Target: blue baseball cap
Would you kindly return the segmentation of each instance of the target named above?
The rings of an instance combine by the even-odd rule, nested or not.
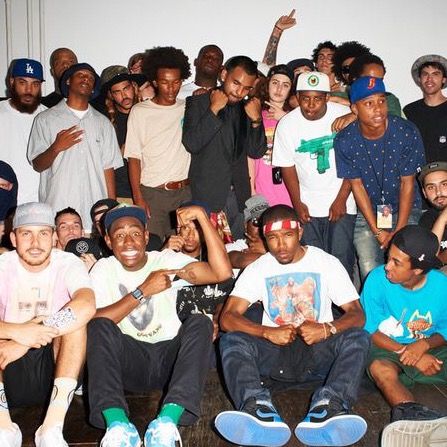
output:
[[[386,92],[385,86],[383,80],[379,78],[368,76],[358,78],[351,86],[350,91],[350,97],[351,105],[365,98],[375,94],[385,94]]]
[[[99,96],[100,92],[100,79],[98,75],[92,66],[87,63],[79,63],[73,65],[66,70],[63,74],[60,81],[60,90],[63,96],[67,99],[69,90],[67,83],[68,79],[76,72],[82,70],[87,70],[91,72],[94,76],[95,82],[92,94],[90,99],[94,99]]]
[[[117,206],[106,212],[104,219],[104,226],[107,232],[109,231],[111,226],[114,222],[120,218],[125,217],[133,217],[137,219],[146,227],[147,222],[147,218],[146,213],[144,209],[140,207],[132,205],[129,205],[125,203],[122,203]]]
[[[40,62],[32,59],[23,58],[13,61],[13,66],[11,74],[12,77],[27,77],[36,79],[40,81],[44,81],[43,74],[43,68]]]

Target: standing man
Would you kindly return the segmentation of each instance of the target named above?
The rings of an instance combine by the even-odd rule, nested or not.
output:
[[[421,185],[424,196],[431,206],[422,216],[418,224],[430,230],[438,237],[440,245],[440,251],[438,256],[443,264],[447,264],[447,161],[441,161],[439,162],[433,162],[426,165],[421,169],[419,176],[419,181]]]
[[[359,210],[354,230],[354,243],[359,261],[360,276],[363,280],[372,269],[384,263],[384,254],[394,233],[409,223],[417,223],[421,213],[421,198],[415,186],[415,173],[424,163],[423,145],[420,134],[415,125],[397,116],[388,115],[385,86],[382,79],[368,76],[358,78],[351,86],[350,96],[353,112],[357,116],[357,120],[338,133],[334,141],[338,177],[350,180],[352,190]],[[392,211],[391,225],[379,225],[384,204]]]
[[[356,399],[369,348],[369,338],[363,329],[364,316],[356,291],[345,270],[336,258],[315,247],[301,245],[302,230],[295,210],[285,205],[277,205],[266,210],[262,216],[261,229],[267,244],[268,252],[246,267],[240,276],[222,312],[220,323],[226,334],[221,337],[220,347],[225,383],[237,411],[226,411],[218,415],[215,422],[217,430],[227,439],[239,445],[276,447],[286,444],[291,435],[289,427],[284,423],[274,407],[269,390],[261,385],[261,375],[289,383],[301,383],[314,380],[324,381],[324,385],[317,389],[312,397],[309,413],[296,427],[295,434],[303,444],[319,446],[346,446],[358,441],[366,432],[366,422],[360,417],[351,413],[350,409]],[[250,305],[261,300],[264,310],[261,324],[250,321],[244,315]],[[345,311],[341,318],[334,321],[331,308],[332,302]]]
[[[39,201],[51,204],[54,209],[61,209],[71,206],[78,211],[86,228],[90,230],[92,226],[90,215],[90,208],[96,201],[107,197],[116,198],[114,169],[122,166],[122,160],[113,127],[107,119],[88,104],[90,99],[99,93],[99,77],[89,64],[81,63],[72,66],[64,72],[61,81],[61,91],[66,99],[38,116],[33,124],[28,149],[28,157],[32,162],[34,169],[40,173]]]
[[[147,392],[153,388],[166,390],[159,415],[149,424],[144,437],[144,447],[174,447],[177,441],[181,441],[176,425],[191,425],[200,415],[200,402],[207,374],[212,344],[213,327],[210,319],[202,314],[188,316],[182,323],[178,319],[176,309],[176,289],[185,285],[219,283],[231,277],[231,268],[223,244],[202,208],[196,206],[181,208],[177,213],[179,226],[190,226],[195,220],[203,233],[208,253],[208,262],[199,262],[188,256],[169,250],[145,252],[149,236],[146,225],[147,217],[144,208],[120,205],[105,214],[106,240],[114,255],[100,260],[94,266],[91,273],[97,299],[97,313],[88,328],[88,347],[90,419],[93,425],[107,428],[101,447],[121,446],[140,447],[141,441],[137,429],[129,420],[125,391]]]
[[[246,96],[253,92],[257,79],[257,64],[246,56],[236,56],[227,61],[221,75],[223,83],[221,87],[206,94],[187,98],[183,136],[183,142],[187,150],[191,155],[191,165],[189,174],[193,199],[208,205],[212,213],[220,213],[224,210],[235,240],[243,237],[244,229],[243,211],[245,202],[250,196],[250,185],[248,171],[247,157],[260,158],[265,152],[267,147],[261,112],[261,103],[256,97],[246,101]]]
[[[389,439],[387,445],[391,446],[404,445],[432,445],[427,438],[429,425],[426,421],[441,418],[440,413],[417,402],[409,388],[418,383],[447,385],[447,371],[445,365],[447,358],[447,320],[445,310],[445,303],[447,296],[447,276],[437,269],[441,264],[437,256],[439,245],[436,236],[427,229],[417,225],[408,225],[397,232],[392,239],[387,263],[374,269],[367,278],[361,296],[361,300],[366,316],[365,328],[371,335],[372,343],[368,363],[368,373],[392,408],[391,422],[396,422],[387,428],[388,436],[395,426],[403,439],[407,432],[406,442],[395,437],[393,442]],[[400,420],[406,423],[396,423]]]
[[[443,161],[447,161],[447,98],[442,91],[447,86],[447,59],[439,55],[425,55],[417,59],[412,66],[411,73],[414,81],[421,89],[423,94],[423,98],[405,106],[403,110],[407,118],[415,124],[421,133],[424,144],[426,160],[428,162]]]
[[[54,80],[54,84],[55,90],[43,98],[42,99],[42,104],[49,108],[53,107],[63,99],[60,88],[60,81],[64,72],[70,67],[78,62],[76,54],[71,50],[67,48],[58,48],[51,53],[50,60],[50,72]]]
[[[36,431],[35,442],[37,447],[68,447],[62,432],[65,417],[73,396],[85,359],[87,335],[86,325],[95,312],[94,296],[89,277],[83,263],[72,254],[53,249],[54,234],[54,214],[49,205],[40,203],[28,203],[18,207],[13,222],[11,240],[16,250],[0,255],[0,282],[2,286],[0,292],[0,360],[0,391],[2,403],[0,407],[0,446],[5,447],[21,447],[22,436],[19,427],[11,421],[8,406],[18,407],[49,404],[42,426]]]
[[[303,243],[315,246],[337,257],[351,276],[353,272],[354,256],[353,236],[356,211],[355,201],[351,193],[349,181],[338,178],[337,174],[333,142],[335,135],[331,130],[331,124],[336,118],[349,112],[349,108],[329,101],[329,95],[331,90],[328,75],[319,72],[301,73],[298,78],[297,89],[298,107],[281,119],[276,129],[273,152],[273,165],[281,167],[281,173],[295,209],[303,226]]]
[[[182,128],[185,109],[184,100],[176,100],[183,80],[190,76],[190,68],[188,60],[182,50],[171,47],[156,47],[146,52],[143,67],[144,73],[149,81],[154,85],[156,93],[153,98],[135,105],[129,116],[124,155],[128,159],[129,175],[134,203],[144,208],[149,218],[149,231],[163,239],[174,232],[170,215],[181,205],[191,199],[188,172],[190,164],[190,156],[182,143]]]
[[[326,41],[318,44],[316,48],[313,51],[312,55],[312,59],[315,65],[316,70],[327,75],[329,78],[331,92],[339,92],[344,90],[341,84],[337,79],[333,70],[333,59],[337,46],[330,41]]]
[[[196,72],[194,81],[183,85],[180,90],[178,95],[178,99],[183,99],[194,94],[203,93],[217,87],[219,75],[223,67],[223,51],[216,45],[210,44],[201,48],[196,59],[194,60],[194,64]]]
[[[18,183],[18,194],[17,203],[20,204],[38,200],[39,175],[32,168],[28,161],[26,152],[31,129],[34,119],[38,114],[46,109],[41,103],[41,85],[43,81],[43,68],[39,61],[29,59],[16,59],[11,72],[10,89],[11,98],[0,102],[0,132],[1,136],[0,147],[0,159],[12,167],[17,177]]]
[[[138,85],[145,83],[145,77],[141,74],[131,74],[125,66],[113,65],[104,69],[101,75],[101,89],[106,98],[105,99],[106,113],[115,129],[119,146],[123,156],[127,132],[127,123],[131,109],[138,101]],[[131,202],[132,196],[128,173],[128,164],[126,159],[123,159],[124,165],[115,171],[116,192],[116,196],[120,199]]]

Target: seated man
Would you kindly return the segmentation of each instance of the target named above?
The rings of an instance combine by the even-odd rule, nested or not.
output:
[[[447,296],[447,276],[435,269],[441,264],[437,257],[439,246],[436,236],[427,229],[416,225],[408,225],[397,232],[392,239],[387,264],[377,267],[369,275],[362,290],[361,300],[366,316],[365,329],[372,334],[372,346],[370,355],[368,372],[392,408],[391,421],[406,420],[406,426],[410,426],[407,421],[429,420],[441,417],[439,413],[416,402],[414,397],[408,388],[416,383],[447,384],[447,372],[443,365],[447,360],[447,317],[445,309],[445,303]]]
[[[214,328],[213,339],[214,341],[218,334],[218,322],[221,310],[225,301],[232,289],[234,284],[234,279],[230,278],[222,283],[186,286],[179,288],[177,294],[177,311],[180,321],[184,321],[189,316],[193,314],[203,314],[207,315],[212,319]],[[166,242],[165,247],[174,251],[179,252],[201,261],[207,262],[208,255],[203,233],[197,221],[193,221],[186,225],[182,225],[177,228],[177,234],[170,237]]]
[[[231,268],[223,244],[202,208],[195,206],[178,209],[177,214],[179,226],[190,226],[196,220],[203,232],[208,252],[208,262],[199,262],[188,256],[168,250],[146,253],[145,249],[149,236],[147,229],[147,217],[143,208],[122,204],[105,214],[106,241],[115,255],[99,260],[93,268],[91,274],[97,298],[97,313],[88,328],[88,341],[87,354],[89,374],[89,389],[90,419],[93,425],[101,427],[107,426],[107,431],[101,443],[102,447],[119,446],[136,447],[141,445],[140,437],[134,425],[129,422],[125,391],[145,392],[155,388],[168,388],[158,417],[149,424],[144,441],[146,447],[174,447],[176,441],[180,441],[177,424],[189,425],[196,420],[200,412],[200,402],[207,373],[212,345],[213,328],[210,319],[203,315],[191,315],[182,324],[178,319],[175,304],[176,288],[189,284],[211,284],[227,280],[231,275]],[[173,281],[177,277],[182,281]]]
[[[279,446],[286,444],[290,437],[290,429],[281,419],[272,403],[270,392],[260,384],[262,375],[290,382],[324,380],[324,385],[314,392],[308,415],[295,429],[295,434],[303,444],[323,446],[349,445],[359,440],[366,432],[366,422],[360,417],[350,413],[350,407],[355,402],[369,347],[369,337],[362,329],[364,317],[356,291],[346,271],[336,258],[313,246],[301,246],[300,241],[302,232],[296,212],[286,205],[277,205],[266,210],[262,217],[262,229],[269,251],[246,268],[237,281],[235,287],[222,312],[220,324],[227,333],[222,336],[220,345],[223,371],[227,388],[237,410],[220,413],[214,422],[218,431],[231,442],[242,445]],[[251,322],[243,316],[248,307],[257,300],[262,300],[264,308],[262,325]],[[341,307],[345,314],[334,322],[331,307],[332,303]],[[287,358],[297,360],[287,362]]]
[[[14,218],[11,239],[16,250],[0,255],[0,339],[1,378],[0,389],[1,402],[0,409],[0,446],[5,447],[21,447],[22,436],[18,426],[11,421],[7,406],[29,406],[49,404],[43,424],[36,432],[35,441],[37,447],[68,447],[62,433],[65,416],[77,385],[79,375],[84,363],[87,333],[86,324],[94,313],[94,296],[89,277],[81,261],[72,254],[52,249],[54,240],[54,214],[49,205],[40,203],[28,203],[18,207]]]

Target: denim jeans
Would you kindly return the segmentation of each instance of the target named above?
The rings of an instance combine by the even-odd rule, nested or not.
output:
[[[303,244],[315,246],[338,258],[347,271],[351,279],[353,274],[353,267],[355,259],[355,254],[353,241],[354,235],[354,229],[356,217],[355,215],[346,214],[336,222],[330,222],[328,217],[311,217],[311,221],[304,225],[302,240]]]
[[[304,381],[324,380],[324,385],[317,389],[313,395],[311,407],[321,403],[327,403],[331,397],[338,397],[349,407],[355,402],[362,376],[364,372],[370,343],[368,334],[362,329],[352,328],[309,347],[310,354],[307,356],[308,366]],[[282,347],[265,340],[240,332],[231,332],[223,335],[220,341],[220,348],[224,377],[229,394],[236,408],[240,410],[245,401],[252,397],[261,400],[271,400],[270,391],[261,385],[261,377],[270,375],[279,362]]]
[[[361,280],[363,282],[370,271],[376,267],[383,264],[385,261],[386,250],[382,250],[363,215],[359,213],[355,222],[354,237],[354,244],[357,255]],[[422,211],[417,208],[413,208],[408,219],[408,224],[418,224]],[[393,226],[391,231],[394,231],[397,223],[397,213],[393,213]]]

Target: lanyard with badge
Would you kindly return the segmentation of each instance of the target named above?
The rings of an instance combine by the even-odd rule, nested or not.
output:
[[[376,225],[378,229],[392,229],[392,220],[393,212],[392,205],[385,203],[384,181],[385,165],[385,145],[383,145],[383,150],[382,171],[380,180],[376,171],[375,171],[371,156],[369,151],[365,144],[365,151],[373,171],[376,182],[381,194],[381,204],[376,206]]]

